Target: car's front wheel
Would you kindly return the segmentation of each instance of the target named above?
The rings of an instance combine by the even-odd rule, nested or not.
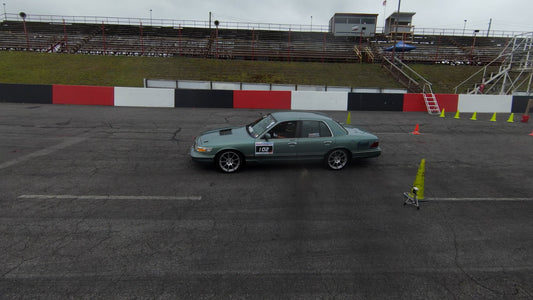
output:
[[[225,172],[226,173],[231,173],[235,172],[240,169],[244,162],[242,156],[237,151],[229,150],[223,152],[217,156],[216,162],[221,171]]]
[[[350,159],[349,155],[347,151],[343,149],[335,149],[328,153],[326,156],[325,162],[328,168],[334,170],[339,170],[343,169],[346,165],[348,165]]]

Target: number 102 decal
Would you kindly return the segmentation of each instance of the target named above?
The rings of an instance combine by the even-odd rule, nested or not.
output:
[[[258,155],[269,155],[273,154],[273,142],[256,142],[255,145],[255,154]]]

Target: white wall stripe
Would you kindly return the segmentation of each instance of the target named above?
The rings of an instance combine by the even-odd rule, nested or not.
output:
[[[114,92],[114,100],[115,106],[144,107],[166,107],[173,108],[175,105],[175,94],[174,89],[148,88],[115,87]]]
[[[292,91],[291,94],[291,109],[296,110],[322,110],[347,111],[348,103],[348,92],[324,92],[302,91]]]
[[[507,113],[511,112],[512,108],[512,95],[468,95],[460,94],[458,101],[458,110],[461,112],[468,112],[491,113],[498,112]]]
[[[140,196],[130,195],[132,196],[118,195],[20,195],[17,199],[41,199],[45,200],[50,199],[55,199],[62,200],[66,199],[87,200],[167,200],[172,201],[189,200],[198,201],[203,198],[200,196]]]

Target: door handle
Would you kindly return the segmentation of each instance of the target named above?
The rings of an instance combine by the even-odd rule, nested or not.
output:
[[[324,141],[324,145],[328,146],[332,144],[332,141]]]
[[[288,142],[288,145],[291,146],[296,146],[297,144],[297,142],[293,141],[292,142]]]

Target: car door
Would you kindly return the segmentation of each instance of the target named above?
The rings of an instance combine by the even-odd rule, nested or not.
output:
[[[334,147],[335,143],[333,136],[330,129],[325,122],[318,120],[301,120],[299,134],[297,141],[298,145],[298,159],[323,159],[324,155]]]
[[[287,121],[285,122],[281,122],[268,131],[270,138],[266,139],[263,135],[263,139],[256,140],[255,147],[255,155],[257,160],[292,160],[296,158],[297,152],[297,141],[298,121]]]

